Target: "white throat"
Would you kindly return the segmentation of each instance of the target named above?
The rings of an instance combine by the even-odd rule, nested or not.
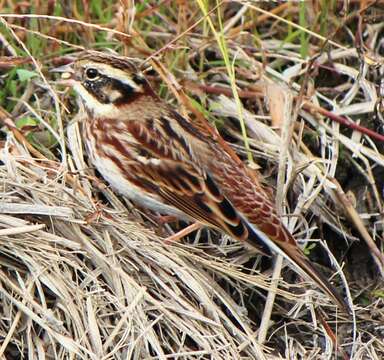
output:
[[[76,82],[73,87],[75,91],[79,94],[83,101],[84,107],[92,113],[96,117],[106,117],[104,118],[118,117],[119,113],[118,109],[115,105],[111,103],[105,104],[101,103],[93,96],[88,92],[80,82]]]

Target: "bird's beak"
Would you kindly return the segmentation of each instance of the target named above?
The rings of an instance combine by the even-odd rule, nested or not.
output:
[[[73,86],[75,83],[75,73],[73,68],[72,63],[55,68],[51,69],[50,72],[62,73],[61,74],[61,79],[59,79],[56,83],[60,85],[69,86]]]

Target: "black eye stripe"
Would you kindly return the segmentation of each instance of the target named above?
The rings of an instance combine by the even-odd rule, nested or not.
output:
[[[126,83],[99,73],[98,74],[97,78],[93,79],[86,78],[83,82],[83,84],[87,91],[101,103],[105,104],[109,103],[113,103],[116,105],[124,104],[133,99],[136,92],[134,88]],[[115,94],[121,94],[119,96]]]
[[[131,86],[121,81],[115,79],[111,81],[112,88],[120,92],[122,96],[118,98],[114,103],[117,105],[122,104],[120,103],[125,103],[131,99],[132,99],[132,95],[136,93],[134,88]]]
[[[146,79],[140,75],[138,74],[133,74],[132,79],[134,82],[135,83],[139,85],[142,85],[146,84]]]

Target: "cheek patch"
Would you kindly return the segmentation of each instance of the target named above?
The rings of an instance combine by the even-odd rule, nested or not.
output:
[[[111,90],[105,95],[107,95],[110,102],[113,103],[117,100],[121,98],[122,97],[122,93],[118,90]]]

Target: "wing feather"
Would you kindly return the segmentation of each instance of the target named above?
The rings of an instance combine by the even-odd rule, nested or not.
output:
[[[128,127],[131,134],[139,144],[141,155],[137,157],[132,170],[138,180],[151,185],[147,188],[156,188],[157,195],[161,197],[166,204],[171,205],[182,211],[189,216],[204,224],[225,232],[235,239],[243,241],[251,241],[256,248],[264,254],[270,254],[269,250],[253,231],[246,221],[236,209],[228,198],[224,196],[217,183],[206,168],[202,166],[184,137],[178,134],[181,129],[172,129],[169,123],[165,124],[165,116],[157,123],[152,120],[145,122],[130,122]],[[167,131],[167,135],[172,134],[171,139],[162,132]],[[201,147],[207,146],[202,142]],[[166,144],[163,139],[168,140]]]

